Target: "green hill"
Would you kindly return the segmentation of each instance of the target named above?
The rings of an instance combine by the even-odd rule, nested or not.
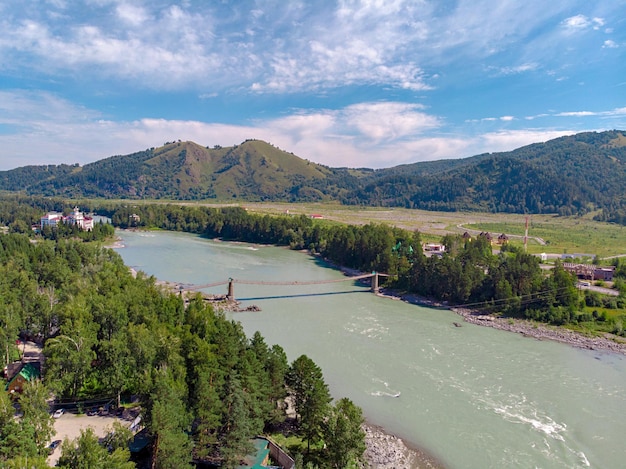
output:
[[[555,139],[544,143],[532,144],[510,152],[486,154],[460,160],[423,163],[377,171],[363,182],[363,187],[349,194],[344,202],[369,205],[396,206],[434,210],[474,210],[498,212],[576,214],[624,203],[626,199],[626,138],[620,130],[599,133],[591,132]]]
[[[418,163],[377,170],[365,169],[331,168],[313,163],[259,140],[248,140],[232,147],[204,147],[191,142],[175,142],[128,155],[118,155],[85,165],[35,166],[0,172],[0,190],[21,191],[32,195],[103,198],[163,198],[185,200],[200,199],[297,202],[335,200],[348,204],[376,206],[397,206],[435,210],[474,210],[496,212],[581,214],[602,208],[601,219],[626,223],[626,134],[622,131],[582,133],[526,146],[510,152],[481,154],[470,158]]]
[[[23,172],[22,168],[0,173],[0,189],[25,191],[34,195],[75,197],[120,198],[225,199],[240,198],[247,200],[321,200],[336,196],[341,192],[337,184],[351,178],[346,171],[335,170],[309,162],[262,141],[250,140],[232,147],[215,147],[211,149],[189,142],[174,142],[128,155],[113,156],[81,167],[73,167],[73,171],[57,171],[54,175],[38,170],[29,180],[17,177]]]

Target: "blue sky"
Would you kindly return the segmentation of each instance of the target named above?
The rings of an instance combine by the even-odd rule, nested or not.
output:
[[[262,139],[306,159],[334,167],[389,167],[404,163],[470,156],[484,152],[503,151],[572,133],[591,130],[626,129],[626,2],[622,0],[361,0],[174,1],[162,0],[5,0],[0,3],[0,171],[30,164],[86,163],[117,154],[126,154],[175,140],[191,140],[205,146],[237,144],[248,138]]]

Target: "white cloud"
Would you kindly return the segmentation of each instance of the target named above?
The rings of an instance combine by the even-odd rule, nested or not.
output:
[[[500,74],[505,75],[511,75],[523,73],[536,70],[540,66],[536,63],[525,63],[517,66],[507,67],[500,68]]]
[[[75,105],[48,93],[17,91],[1,91],[0,99],[0,171],[30,164],[86,163],[117,154],[127,154],[177,139],[190,140],[206,146],[237,144],[249,138],[260,138],[306,159],[329,166],[370,167],[376,168],[436,159],[465,157],[480,153],[512,150],[521,146],[573,133],[568,130],[516,129],[498,130],[477,135],[441,134],[443,124],[438,117],[428,114],[422,105],[394,102],[359,103],[335,110],[298,111],[280,118],[258,120],[247,125],[234,125],[186,120],[148,119],[120,122],[108,120],[98,112]],[[576,111],[539,115],[532,117],[578,117],[623,118],[626,114],[626,107],[603,111]],[[482,119],[496,126],[498,122],[509,123],[516,119],[511,116]]]
[[[572,112],[563,112],[555,114],[554,115],[554,116],[559,117],[582,117],[593,116],[597,115],[597,113],[589,111],[574,111]]]
[[[528,129],[526,130],[510,130],[493,132],[484,134],[472,139],[469,148],[475,148],[476,154],[481,153],[480,148],[485,152],[493,152],[510,151],[529,144],[542,142],[559,137],[576,133],[575,131],[559,130]]]
[[[605,48],[618,48],[619,46],[617,43],[612,40],[605,40],[602,47]]]
[[[362,137],[375,142],[398,140],[413,137],[427,130],[439,127],[441,124],[438,118],[419,111],[422,107],[418,105],[394,102],[381,102],[379,103],[361,103],[350,106],[341,112],[345,120],[346,127],[357,130]]]
[[[149,19],[149,15],[144,8],[133,5],[125,4],[121,4],[116,7],[116,12],[119,18],[123,21],[133,26],[139,26]]]
[[[565,19],[562,23],[563,27],[570,32],[581,31],[591,28],[595,30],[599,30],[605,23],[605,19],[598,17],[590,18],[584,15],[580,14]]]

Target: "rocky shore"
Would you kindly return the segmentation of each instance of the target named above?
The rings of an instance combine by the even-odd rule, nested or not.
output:
[[[516,333],[539,340],[551,340],[566,344],[574,347],[591,350],[596,350],[614,353],[626,354],[626,339],[609,334],[592,337],[564,328],[521,319],[505,318],[487,314],[477,310],[451,307],[411,294],[403,295],[393,291],[381,290],[379,295],[392,299],[401,300],[413,304],[431,307],[447,308],[459,314],[466,322]],[[461,324],[455,323],[458,327]]]
[[[490,315],[484,315],[479,312],[461,308],[452,308],[452,310],[463,317],[466,322],[521,334],[527,337],[531,337],[540,340],[552,340],[567,344],[574,347],[592,350],[608,351],[614,353],[626,354],[626,341],[618,337],[608,335],[601,337],[591,337],[563,328],[551,326],[526,320],[513,319],[507,318],[501,318]]]
[[[366,446],[364,457],[368,469],[440,469],[444,467],[429,455],[420,449],[408,447],[403,440],[393,435],[386,433],[384,429],[380,427],[367,424],[363,426],[366,434],[365,440]]]

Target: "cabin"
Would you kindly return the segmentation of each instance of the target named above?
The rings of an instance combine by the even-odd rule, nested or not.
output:
[[[20,371],[11,378],[8,382],[5,389],[9,394],[14,395],[21,394],[26,384],[40,378],[40,370],[36,363],[26,363],[21,367]]]
[[[508,236],[504,233],[500,234],[497,239],[497,244],[499,245],[503,245],[507,244],[509,240]]]
[[[493,242],[493,236],[488,232],[481,232],[479,235],[479,237],[484,237],[491,245]]]

